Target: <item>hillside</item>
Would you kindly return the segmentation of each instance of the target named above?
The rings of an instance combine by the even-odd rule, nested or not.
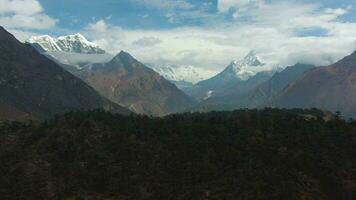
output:
[[[297,80],[291,84],[282,92],[280,96],[273,101],[273,106],[288,108],[312,108],[314,107],[322,109],[329,110],[334,112],[338,111],[342,112],[345,117],[356,117],[356,52],[348,56],[334,64],[329,66],[321,67],[311,70],[304,74]]]
[[[169,114],[182,111],[190,107],[195,103],[193,99],[188,96],[180,90],[172,83],[165,79],[156,72],[142,64],[126,52],[122,51],[110,61],[103,64],[94,64],[91,66],[84,69],[81,73],[81,78],[97,90],[100,94],[114,102],[129,108],[137,113],[158,116]]]
[[[239,87],[242,82],[247,82],[250,78],[255,77],[258,72],[267,71],[273,71],[265,64],[261,62],[259,58],[254,51],[252,51],[241,60],[232,61],[223,71],[216,75],[206,80],[201,81],[196,84],[192,87],[184,89],[186,93],[200,101],[206,100],[213,97],[219,97],[234,93],[235,87]],[[268,70],[264,70],[267,66]]]
[[[270,105],[273,100],[278,97],[283,90],[295,81],[300,77],[306,72],[315,68],[316,67],[312,65],[300,64],[295,64],[297,65],[290,66],[286,68],[282,71],[277,73],[271,78],[267,81],[261,84],[247,95],[247,97],[245,97],[246,101],[244,104],[247,107],[251,108],[255,107],[256,108]]]
[[[99,111],[67,114],[42,124],[3,124],[0,128],[0,199],[13,200],[62,199],[66,200],[79,199],[132,199],[139,200],[143,199],[162,200],[210,199],[245,200],[287,199],[350,200],[356,195],[356,142],[356,124],[343,121],[317,110],[285,110],[269,109],[264,111],[250,110],[227,112],[216,112],[204,114],[186,114],[169,116],[164,118],[154,118],[139,116],[127,116],[115,115]]]
[[[52,61],[40,54],[32,47],[19,42],[16,38],[0,26],[0,109],[0,121],[5,120],[40,120],[59,114],[75,110],[83,110],[104,109],[110,111],[124,113],[131,113],[126,109],[121,107],[100,96],[96,91],[81,80],[77,78]]]

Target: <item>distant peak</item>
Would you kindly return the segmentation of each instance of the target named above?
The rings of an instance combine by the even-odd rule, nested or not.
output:
[[[48,35],[42,35],[40,36],[33,36],[27,40],[27,42],[32,43],[38,42],[41,41],[51,41],[55,42],[55,39]]]
[[[123,58],[130,59],[134,58],[127,52],[122,50],[122,52],[121,50],[117,56],[118,57]]]
[[[102,54],[106,53],[105,51],[96,44],[87,40],[82,34],[78,33],[70,35],[62,36],[61,36],[57,38],[52,38],[51,36],[47,35],[31,37],[27,42],[31,44],[36,44],[40,46],[47,52],[53,52],[57,51],[70,52],[76,53],[93,54]]]
[[[79,37],[84,37],[81,33],[77,33],[72,36]]]
[[[245,63],[251,66],[260,66],[264,64],[262,63],[257,55],[257,53],[253,50],[252,50],[243,58],[245,59],[243,59]]]
[[[112,60],[111,62],[114,62],[126,60],[133,59],[133,58],[129,53],[124,51],[120,51]]]
[[[255,51],[251,50],[243,59],[239,60],[235,60],[231,62],[224,72],[227,73],[231,73],[242,80],[246,80],[252,76],[255,75],[256,67],[264,66],[265,64],[262,63],[259,59]]]
[[[87,40],[86,37],[79,33],[77,33],[73,35],[69,35],[72,37],[82,39]]]
[[[53,38],[51,36],[47,35],[43,35],[39,36],[33,36],[33,38]]]
[[[121,50],[118,55],[121,56],[130,56],[131,58],[131,56],[128,52]]]
[[[239,63],[241,62],[237,60],[233,60],[229,65],[229,67],[234,69],[234,71],[238,71],[242,70],[243,66]]]
[[[241,60],[235,60],[231,61],[230,66],[234,67],[237,70],[244,68],[249,67],[261,66],[264,65],[260,60],[258,56],[257,55],[256,51],[252,50]]]
[[[257,54],[255,50],[251,50],[245,57],[245,59],[248,58],[253,57],[257,58]]]
[[[89,42],[82,34],[78,33],[75,34],[63,36],[58,37],[58,40],[77,40],[87,43]]]

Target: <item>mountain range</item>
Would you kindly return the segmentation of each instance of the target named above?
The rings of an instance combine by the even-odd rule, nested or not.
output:
[[[115,56],[107,53],[97,45],[89,41],[79,34],[58,37],[42,36],[30,38],[25,44],[18,41],[10,34],[2,28],[1,32],[0,59],[0,119],[44,119],[54,115],[73,110],[83,110],[102,109],[127,114],[131,111],[136,113],[157,116],[162,116],[178,112],[193,111],[232,110],[242,108],[261,108],[268,107],[291,108],[318,108],[334,112],[339,111],[346,117],[356,117],[356,52],[332,65],[321,67],[305,64],[298,64],[281,69],[278,65],[264,63],[257,55],[255,51],[251,51],[243,59],[231,62],[225,69],[214,77],[203,80],[207,75],[207,71],[191,66],[182,66],[168,65],[164,67],[158,67],[141,63],[127,52],[122,51]]]
[[[245,83],[253,77],[257,81],[253,81],[254,85],[255,84],[261,83],[269,78],[274,74],[274,70],[266,64],[262,63],[254,51],[252,51],[241,60],[236,61],[232,61],[224,70],[215,76],[209,79],[200,82],[190,88],[184,89],[188,94],[200,101],[209,99],[213,97],[225,96],[231,92],[236,91],[236,86],[240,83]],[[265,71],[267,73],[261,73],[267,68],[269,69]],[[250,86],[246,85],[246,89]]]
[[[147,65],[158,73],[162,75],[163,77],[177,85],[178,88],[183,89],[191,87],[195,84],[208,78],[214,75],[214,72],[210,71],[211,70],[206,70],[189,65],[190,66],[180,65],[167,65],[159,67],[154,65]]]
[[[231,92],[223,96],[216,97],[210,98],[206,100],[201,102],[195,109],[200,111],[223,110],[232,110],[244,108],[261,108],[273,106],[271,104],[280,94],[288,85],[297,79],[304,73],[316,67],[312,65],[300,64],[295,64],[297,65],[286,67],[282,72],[262,72],[258,73],[247,81],[239,82],[234,88]]]
[[[26,41],[28,43],[35,47],[38,51],[43,52],[69,52],[73,53],[96,54],[103,54],[107,52],[94,43],[88,41],[82,34],[78,33],[73,35],[61,36],[57,38],[54,38],[50,36],[46,35],[40,36],[36,36],[32,37]]]
[[[68,39],[68,42],[76,40],[75,44],[78,44],[74,51],[68,51],[56,48],[42,48],[46,51],[38,50],[40,52],[59,64],[65,69],[83,80],[94,88],[103,96],[118,104],[122,105],[137,113],[143,114],[160,116],[185,110],[193,106],[195,102],[193,99],[181,91],[173,84],[173,80],[168,81],[163,76],[178,80],[183,80],[183,78],[178,76],[173,70],[160,74],[133,58],[129,53],[122,51],[114,57],[104,51],[89,51],[88,46],[96,47],[98,49],[102,49],[95,44],[87,41],[82,35],[77,34],[70,36],[64,36],[60,37],[56,40],[48,36],[43,36],[29,39],[27,42],[35,47],[40,44],[45,47],[51,47],[56,45],[51,41],[56,41]],[[180,73],[184,73],[184,77],[188,76],[195,68],[190,67],[179,70]],[[188,73],[185,69],[191,69]],[[199,73],[195,73],[195,76]],[[178,69],[178,67],[173,68]],[[172,76],[177,75],[177,77]]]
[[[81,71],[80,77],[97,90],[100,94],[117,103],[125,106],[137,113],[152,115],[164,115],[181,111],[193,106],[195,102],[193,99],[178,89],[174,84],[170,82],[153,70],[147,67],[135,59],[129,54],[126,52],[122,51],[109,62],[100,64],[93,64]]]
[[[37,52],[32,46],[21,43],[12,35],[0,26],[0,109],[0,120],[39,120],[49,118],[55,115],[75,110],[83,110],[104,109],[110,111],[126,114],[131,113],[126,109],[113,103],[99,95],[94,89],[78,78],[77,78],[52,61]]]
[[[313,65],[303,64],[295,64],[297,65],[286,67],[284,70],[273,75],[273,77],[267,81],[261,84],[247,95],[246,101],[241,104],[246,107],[251,108],[262,107],[267,106],[290,84],[297,80],[301,75],[310,70],[311,70],[317,67]]]
[[[41,53],[58,62],[60,64],[71,65],[66,67],[72,71],[80,70],[90,63],[105,63],[110,61],[115,56],[103,50],[99,45],[89,41],[81,34],[77,33],[78,34],[62,36],[55,38],[48,35],[36,36],[32,37],[25,42],[30,44],[34,47]],[[151,64],[145,64],[168,80],[177,85],[177,87],[182,88],[190,87],[196,83],[205,79],[211,76],[213,76],[214,72],[189,65],[170,65],[158,66]],[[72,67],[76,68],[70,69]]]
[[[300,76],[297,80],[293,82],[279,94],[277,98],[270,104],[275,107],[290,108],[319,108],[335,112],[339,111],[346,117],[356,117],[356,50],[355,52],[334,64],[329,66],[319,67],[308,71]]]
[[[111,60],[113,56],[112,54],[108,53],[96,44],[87,40],[84,36],[79,33],[73,35],[61,36],[56,38],[46,35],[30,37],[25,43],[32,45],[37,51],[46,56],[57,63],[57,64],[64,65],[66,69],[72,72],[75,72],[82,69],[87,65],[93,63],[102,63],[107,62]]]

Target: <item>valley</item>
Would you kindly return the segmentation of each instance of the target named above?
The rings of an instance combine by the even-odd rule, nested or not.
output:
[[[329,0],[129,0],[0,0],[0,200],[356,200],[356,11],[356,1],[344,0],[333,1]]]

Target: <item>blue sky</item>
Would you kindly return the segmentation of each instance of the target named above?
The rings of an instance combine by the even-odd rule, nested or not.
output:
[[[298,62],[324,65],[336,60],[356,49],[356,1],[346,0],[215,0],[68,0],[0,0],[0,25],[4,26],[20,39],[25,40],[32,35],[48,34],[54,36],[79,32],[109,51],[114,54],[122,50],[128,51],[143,62],[158,65],[191,65],[202,69],[215,71],[222,70],[232,59],[240,59],[251,50],[255,50],[265,62],[276,63],[283,66]]]
[[[235,21],[231,15],[234,9],[233,7],[230,12],[224,13],[219,13],[218,4],[217,0],[186,0],[188,7],[181,6],[159,5],[162,1],[150,0],[90,0],[86,1],[80,0],[62,0],[58,1],[48,0],[39,0],[48,15],[58,20],[58,27],[65,29],[70,29],[79,30],[83,28],[89,23],[96,20],[104,19],[108,22],[125,28],[136,29],[167,29],[175,27],[188,26],[209,26],[212,19],[227,23]],[[293,2],[311,2],[315,4],[320,4],[320,8],[345,8],[349,6],[356,7],[356,1],[344,0],[323,0],[307,1],[297,0]],[[356,22],[356,12],[351,12],[339,18],[342,20]],[[196,15],[188,16],[183,15],[188,12],[191,13],[196,12]],[[182,2],[184,1],[175,0],[172,2]],[[175,16],[177,20],[171,20]],[[171,0],[163,0],[162,2],[167,1]],[[155,5],[155,1],[159,4]]]

